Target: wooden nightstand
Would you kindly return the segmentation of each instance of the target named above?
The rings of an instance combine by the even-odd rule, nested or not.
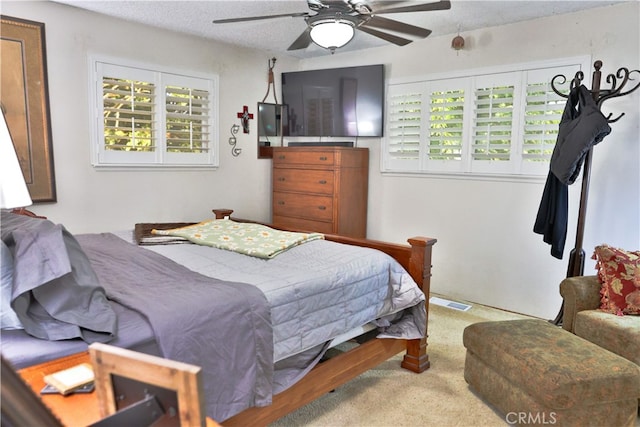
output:
[[[90,363],[89,352],[83,352],[19,370],[18,373],[58,419],[66,426],[72,427],[76,426],[83,427],[92,424],[100,419],[99,411],[95,392],[84,394],[73,394],[66,396],[54,394],[40,395],[40,391],[45,385],[44,376],[85,362]]]
[[[44,376],[82,363],[91,363],[88,351],[72,355],[19,370],[18,373],[58,419],[67,427],[85,427],[101,419],[100,417],[96,392],[81,394],[72,394],[65,396],[54,394],[41,395],[40,390],[45,386]],[[207,417],[207,427],[215,427],[220,425]]]

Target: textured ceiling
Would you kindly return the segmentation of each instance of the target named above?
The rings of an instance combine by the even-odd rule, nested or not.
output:
[[[288,55],[301,58],[329,55],[328,51],[313,45],[304,50],[286,51],[292,42],[306,29],[306,23],[302,17],[284,17],[256,21],[220,24],[213,24],[211,20],[218,19],[309,12],[306,0],[268,1],[239,0],[233,1],[219,0],[197,1],[158,1],[140,0],[134,1],[52,0],[58,2],[118,18],[228,43],[255,48],[279,55]],[[393,14],[386,17],[431,29],[433,37],[506,24],[548,16],[575,12],[581,10],[621,3],[617,1],[572,0],[568,1],[511,0],[507,1],[463,0],[452,0],[450,10]],[[352,41],[339,51],[353,51],[386,45],[388,43],[358,30]],[[428,1],[406,1],[405,4],[428,3]],[[377,0],[376,4],[385,3]]]

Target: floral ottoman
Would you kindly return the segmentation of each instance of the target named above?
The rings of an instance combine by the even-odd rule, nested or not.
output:
[[[475,323],[467,327],[463,335],[463,343],[467,350],[465,363],[464,378],[473,390],[485,400],[504,414],[506,423],[521,425],[608,426],[632,426],[636,424],[640,389],[640,367],[621,357],[543,320],[535,319]]]

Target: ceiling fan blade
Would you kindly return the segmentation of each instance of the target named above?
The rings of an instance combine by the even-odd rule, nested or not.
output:
[[[361,26],[357,28],[364,32],[387,41],[399,46],[403,46],[411,43],[411,40],[406,39],[401,37],[386,33],[365,26]]]
[[[451,2],[448,0],[442,0],[437,2],[427,3],[420,4],[408,6],[403,6],[392,8],[375,10],[371,13],[373,14],[404,13],[409,12],[418,12],[427,11],[442,10],[446,10],[451,8]]]
[[[368,2],[368,7],[373,10],[383,9],[401,3],[407,4],[408,0],[395,0],[391,1],[387,0],[383,0],[379,1]],[[356,3],[359,1],[357,0],[350,0],[350,4],[352,2]]]
[[[376,2],[371,2],[364,0],[344,0],[347,4],[351,10],[362,16],[370,15],[378,8],[383,9],[403,2],[406,6],[407,0],[395,0],[391,1],[387,0]]]
[[[287,50],[294,50],[305,49],[311,44],[312,40],[310,36],[310,32],[311,28],[307,26],[307,29],[291,44]]]
[[[364,22],[362,26],[372,27],[385,30],[406,34],[417,37],[424,38],[430,35],[432,31],[428,29],[397,21],[379,16],[373,16]]]
[[[213,20],[212,23],[232,23],[239,22],[260,20],[276,18],[285,17],[305,17],[309,16],[308,12],[300,12],[298,13],[280,14],[249,17],[232,18]]]

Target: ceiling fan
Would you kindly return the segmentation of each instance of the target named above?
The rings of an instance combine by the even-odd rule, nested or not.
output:
[[[447,0],[425,3],[401,1],[334,0],[306,0],[311,12],[303,12],[258,16],[222,19],[214,20],[216,24],[250,21],[287,17],[302,17],[307,23],[307,27],[299,37],[289,46],[288,50],[306,49],[312,42],[333,52],[337,49],[345,45],[353,38],[356,29],[399,46],[403,46],[413,41],[395,33],[420,38],[425,38],[430,34],[431,30],[380,16],[386,14],[430,11],[451,9],[451,2]]]

